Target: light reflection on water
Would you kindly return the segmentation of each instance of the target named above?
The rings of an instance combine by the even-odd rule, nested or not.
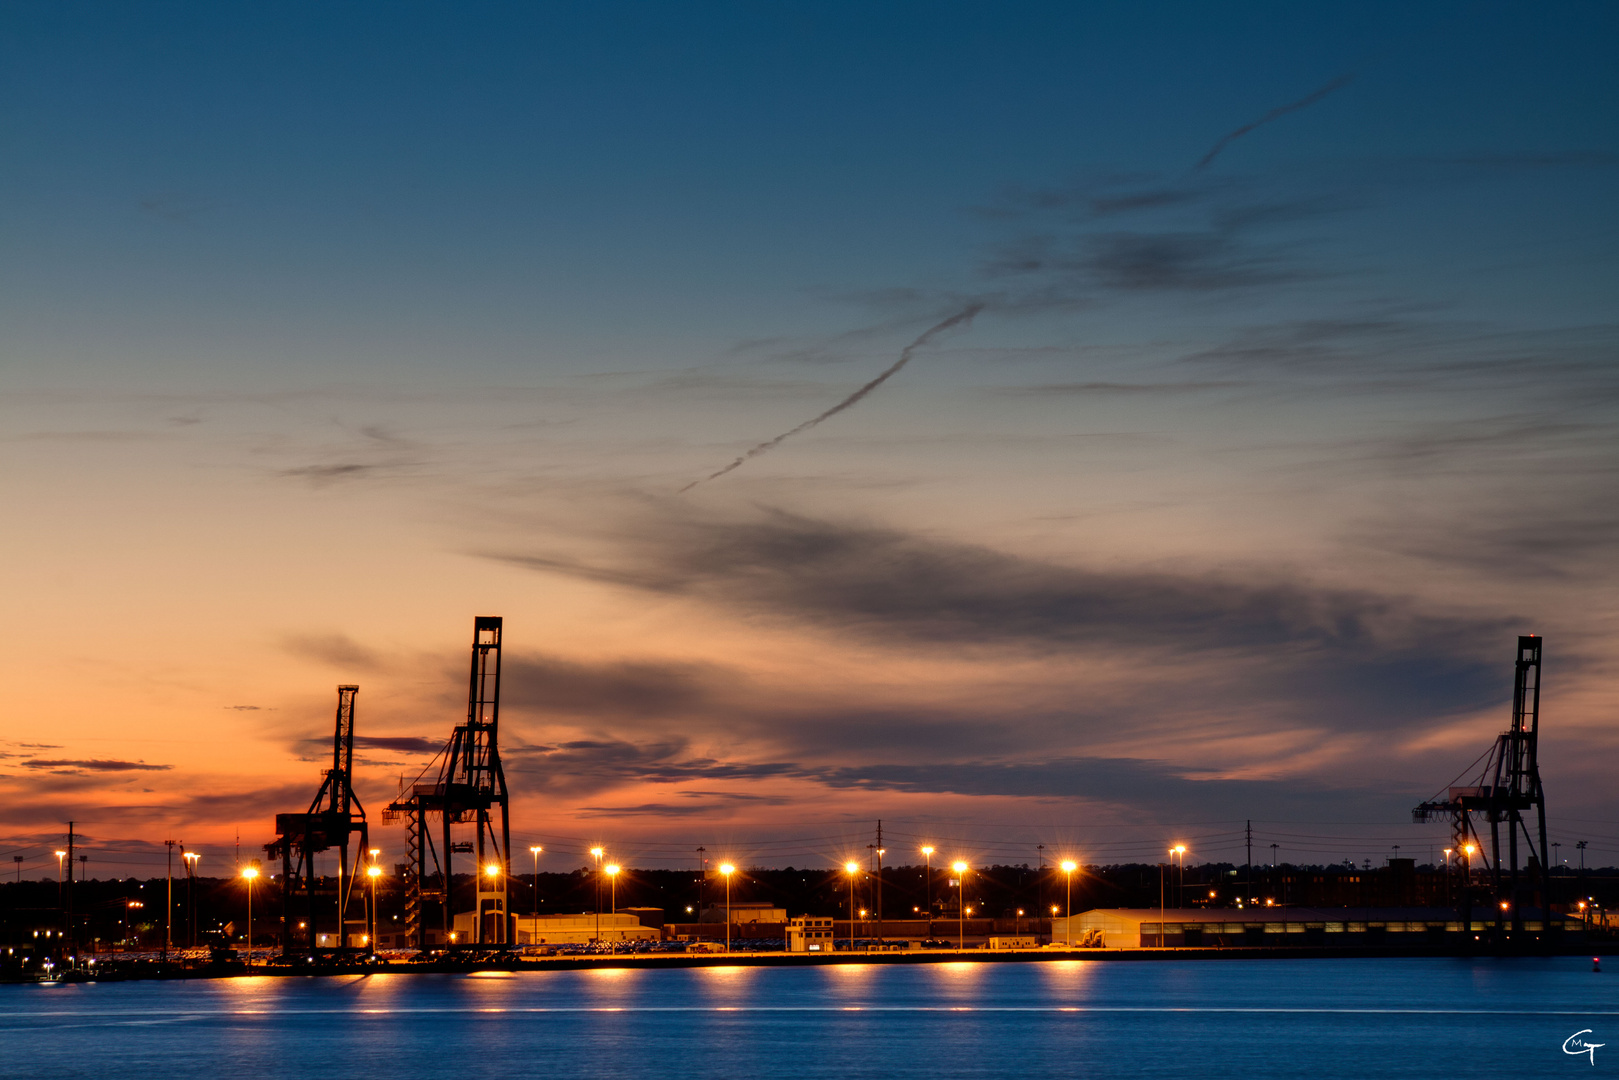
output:
[[[0,1076],[37,1076],[98,1077],[158,1072],[164,1080],[217,1079],[224,1068],[286,1076],[383,1077],[585,1077],[936,1078],[941,1076],[1104,1077],[1119,1076],[1268,1077],[1544,1075],[1575,1060],[1561,1052],[1562,1039],[1582,1028],[1619,1049],[1619,989],[1580,960],[1419,960],[969,963],[773,968],[613,969],[461,975],[400,974],[0,988]]]

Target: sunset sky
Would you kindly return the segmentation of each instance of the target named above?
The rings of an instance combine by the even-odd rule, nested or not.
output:
[[[545,843],[549,869],[572,869],[600,841],[633,866],[691,865],[693,848],[755,864],[831,866],[866,846],[880,817],[902,862],[924,838],[977,861],[1035,862],[1039,843],[1090,862],[1155,861],[1166,842],[1190,838],[1193,859],[1240,860],[1246,819],[1266,860],[1429,858],[1445,827],[1411,825],[1409,808],[1452,782],[1508,722],[1516,635],[1545,636],[1542,766],[1554,840],[1601,866],[1619,862],[1619,277],[1619,10],[1608,4],[1256,5],[240,5],[14,2],[0,10],[0,545],[0,845],[39,877],[73,818],[96,876],[150,871],[166,837],[203,848],[212,869],[270,840],[274,813],[304,809],[326,767],[337,683],[358,682],[359,789],[374,814],[463,719],[473,616],[505,617],[503,735],[517,850]],[[952,316],[868,396],[712,480],[728,463],[844,402]]]

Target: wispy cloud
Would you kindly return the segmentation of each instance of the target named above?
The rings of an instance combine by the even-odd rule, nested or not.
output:
[[[296,657],[341,668],[372,671],[385,667],[383,658],[377,653],[341,633],[322,634],[294,634],[285,636],[281,642],[283,650]]]
[[[114,759],[32,759],[19,763],[22,768],[68,772],[114,773],[119,772],[166,771],[173,769],[171,764],[149,764],[143,761],[130,761]]]

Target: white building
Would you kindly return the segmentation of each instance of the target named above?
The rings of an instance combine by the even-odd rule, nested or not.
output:
[[[807,917],[789,919],[787,926],[787,951],[798,953],[834,952],[833,918]]]

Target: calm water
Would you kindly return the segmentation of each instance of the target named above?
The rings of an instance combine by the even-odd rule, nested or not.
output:
[[[756,969],[737,968],[235,980],[0,988],[0,1075],[174,1080],[246,1076],[362,1078],[513,1077],[935,1078],[942,1077],[1408,1077],[1596,1076],[1619,1069],[1619,968],[1593,975],[1588,958],[1540,960],[1358,960],[1174,962],[1069,962]],[[1562,1053],[1563,1040],[1581,1028],[1593,1028],[1597,1064]]]

